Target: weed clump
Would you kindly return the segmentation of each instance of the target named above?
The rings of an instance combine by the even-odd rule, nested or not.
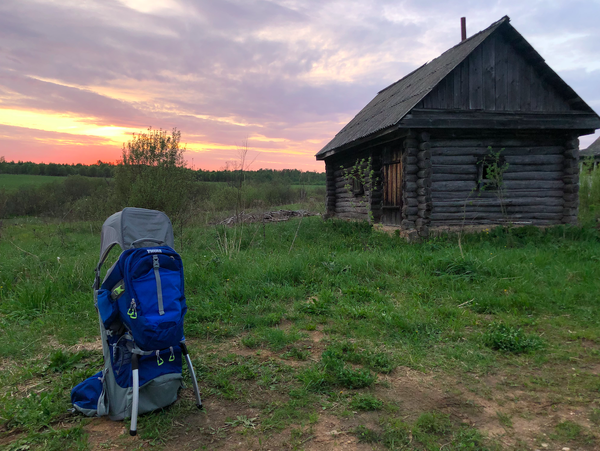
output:
[[[329,349],[322,353],[322,360],[318,365],[306,369],[298,374],[298,378],[304,385],[307,390],[321,392],[329,390],[335,386],[339,386],[350,389],[358,389],[371,386],[376,380],[376,375],[372,374],[367,368],[355,369],[348,367],[342,359]]]
[[[543,348],[544,344],[543,340],[538,336],[534,334],[526,334],[521,328],[517,328],[499,323],[491,323],[482,336],[483,344],[491,349],[507,353],[519,354],[530,353]]]
[[[346,366],[343,360],[339,359],[333,352],[326,350],[322,356],[323,367],[332,382],[336,385],[351,389],[357,389],[371,386],[376,381],[376,376],[372,374],[369,370],[364,368],[355,370]]]
[[[354,435],[357,437],[359,442],[364,443],[376,443],[381,441],[380,434],[376,431],[370,429],[363,425],[360,425],[353,430]]]
[[[387,354],[380,352],[376,352],[359,348],[356,343],[346,342],[332,344],[325,353],[336,359],[346,361],[352,363],[364,365],[374,371],[382,373],[389,373],[394,370],[397,366],[392,357]]]
[[[417,428],[422,432],[440,435],[450,432],[452,425],[450,421],[449,415],[436,412],[426,412],[421,414],[416,423]]]
[[[351,400],[350,405],[351,408],[360,411],[371,411],[380,410],[383,406],[383,402],[370,394],[366,393],[367,394],[358,394]]]

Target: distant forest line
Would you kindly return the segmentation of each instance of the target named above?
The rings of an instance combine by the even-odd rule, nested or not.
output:
[[[88,177],[97,177],[110,178],[114,177],[116,164],[99,161],[92,165],[74,164],[40,163],[17,161],[6,161],[0,156],[0,173],[13,174],[60,176],[78,175]],[[278,170],[270,169],[244,170],[244,180],[251,182],[268,183],[266,182],[294,185],[325,185],[325,172],[303,171],[295,169],[284,169]],[[210,182],[231,182],[239,179],[240,170],[222,170],[212,171],[199,169],[195,170],[187,169],[193,173],[197,181]]]

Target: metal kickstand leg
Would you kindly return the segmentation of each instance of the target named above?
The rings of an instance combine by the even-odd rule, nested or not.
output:
[[[139,377],[138,358],[138,354],[132,354],[132,368],[133,388],[133,392],[132,407],[131,416],[130,435],[134,437],[137,433],[137,422],[139,402]]]
[[[202,409],[202,403],[201,399],[198,385],[194,369],[185,342],[181,342],[180,344],[182,352],[185,357],[191,377],[193,385],[196,398],[197,404],[198,409]]]

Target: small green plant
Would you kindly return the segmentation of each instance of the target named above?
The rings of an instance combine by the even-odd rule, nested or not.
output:
[[[225,424],[230,426],[233,427],[241,426],[245,429],[255,429],[256,427],[256,423],[257,417],[249,418],[246,416],[236,416],[236,420],[230,420],[225,422]]]
[[[530,353],[543,348],[544,343],[539,336],[532,334],[526,334],[521,328],[517,328],[500,323],[492,323],[484,333],[482,337],[484,345],[494,350],[513,354]]]
[[[513,427],[512,421],[511,417],[507,414],[497,411],[496,414],[498,419],[502,426],[508,429]]]
[[[401,449],[410,443],[411,439],[411,433],[409,425],[404,422],[400,419],[391,419],[383,423],[382,427],[383,429],[382,440],[384,445],[389,449],[395,450],[396,449]]]
[[[366,393],[367,394],[358,394],[351,399],[350,403],[350,407],[355,410],[362,411],[371,411],[380,410],[383,406],[383,402],[370,394]]]
[[[592,423],[596,425],[600,425],[600,408],[592,408],[589,418]]]
[[[304,361],[305,360],[307,360],[310,355],[309,351],[305,349],[303,350],[296,347],[292,347],[289,351],[283,354],[284,359],[285,358],[291,358]]]
[[[555,432],[552,437],[553,438],[559,440],[565,440],[570,441],[578,439],[582,436],[583,432],[582,426],[574,422],[568,420],[557,424],[554,428]]]
[[[397,365],[391,356],[382,352],[376,352],[366,349],[362,349],[355,343],[346,341],[333,344],[327,348],[327,355],[338,359],[357,364],[361,364],[375,371],[382,373],[389,373],[395,369]]]
[[[288,345],[300,339],[301,335],[298,331],[292,330],[287,332],[277,328],[264,328],[266,329],[259,330],[253,334],[245,337],[241,340],[243,345],[251,349],[265,346],[274,351],[278,351],[284,348]]]
[[[373,430],[368,428],[364,425],[360,425],[351,432],[358,438],[359,443],[377,443],[381,441],[381,437],[380,434]]]
[[[421,431],[433,434],[442,435],[450,432],[452,425],[450,421],[449,415],[436,412],[425,412],[419,416],[416,423],[416,427]]]
[[[453,434],[452,441],[448,449],[454,451],[470,451],[474,450],[481,451],[490,451],[489,447],[485,446],[484,442],[484,438],[480,432],[476,429],[468,427],[462,427]]]
[[[353,389],[365,388],[372,385],[376,381],[376,376],[366,369],[359,369],[355,370],[346,366],[343,360],[342,360],[333,352],[327,350],[322,353],[322,361],[325,371],[328,373],[330,380],[336,384],[346,388]]]

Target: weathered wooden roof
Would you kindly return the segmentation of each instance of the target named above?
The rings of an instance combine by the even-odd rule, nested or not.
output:
[[[600,137],[594,141],[587,149],[581,151],[580,154],[580,158],[592,157],[596,157],[600,156]]]
[[[437,58],[422,66],[398,81],[384,89],[351,120],[316,156],[320,160],[368,139],[401,127],[400,121],[446,77],[492,34],[501,27],[503,31],[527,56],[527,60],[544,72],[544,78],[562,93],[572,107],[595,114],[591,108],[547,65],[544,60],[522,36],[509,24],[510,20],[508,16],[504,17],[487,28],[448,50]]]

